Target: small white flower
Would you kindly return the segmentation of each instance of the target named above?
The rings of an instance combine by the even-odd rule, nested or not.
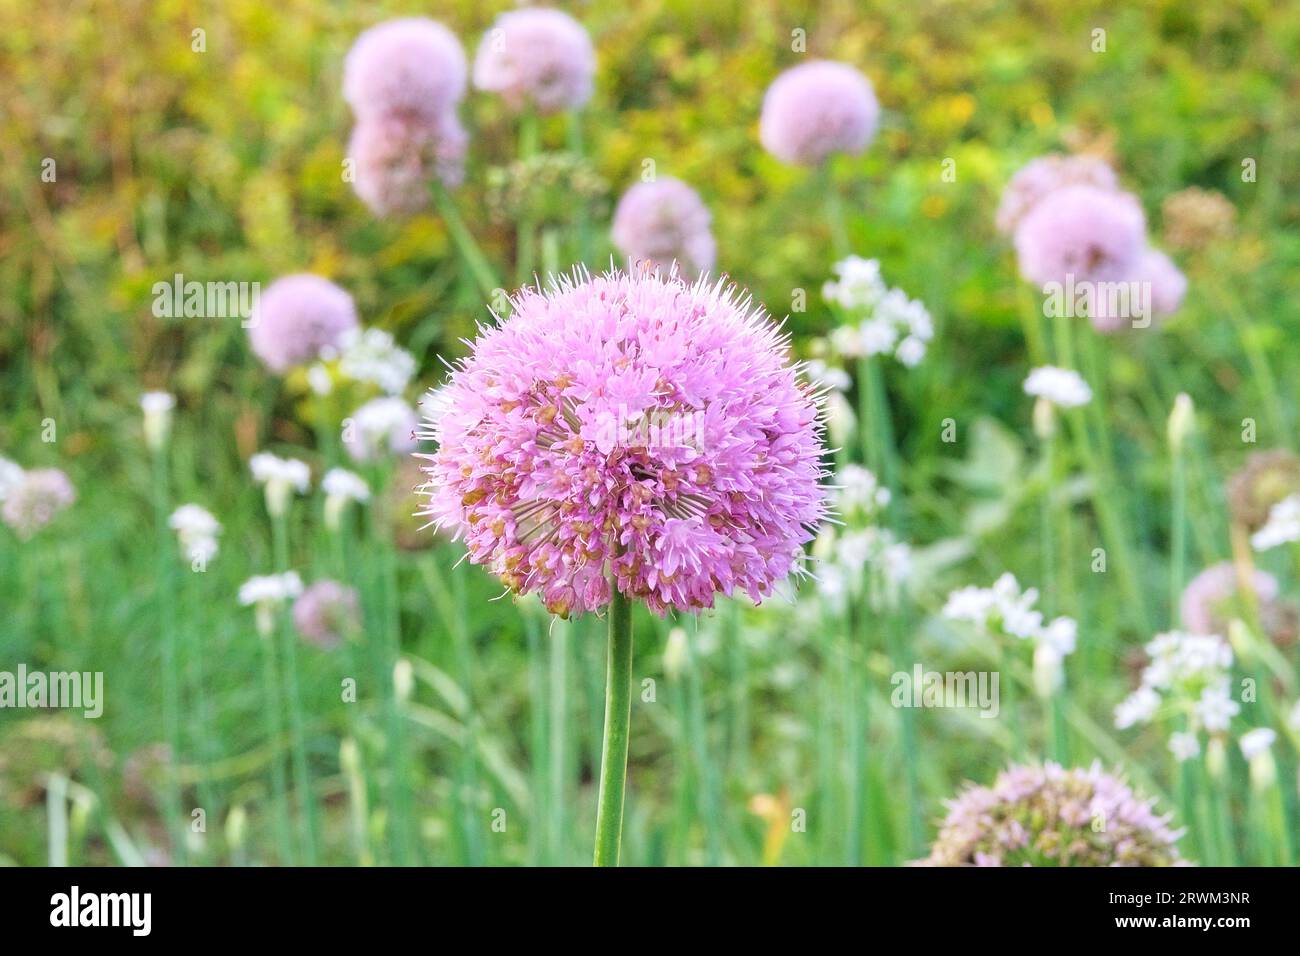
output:
[[[1040,645],[1045,645],[1052,648],[1054,652],[1063,657],[1067,656],[1073,653],[1076,647],[1078,627],[1077,621],[1068,617],[1062,616],[1054,619],[1042,629],[1037,638]]]
[[[418,423],[416,413],[405,400],[397,397],[380,397],[368,401],[353,413],[344,432],[344,444],[353,459],[360,462],[372,461],[386,453],[401,454],[411,451],[416,447],[415,433]]]
[[[169,518],[169,526],[177,533],[182,552],[192,564],[204,566],[215,557],[219,549],[217,537],[221,532],[221,525],[211,513],[197,504],[186,504],[177,508]]]
[[[840,392],[847,391],[851,384],[851,380],[847,372],[840,368],[830,365],[819,359],[813,359],[805,363],[805,371],[808,378],[812,383]]]
[[[1143,686],[1131,694],[1116,707],[1114,715],[1115,728],[1122,730],[1139,723],[1147,723],[1153,718],[1161,703],[1160,695],[1151,687]]]
[[[1276,740],[1277,736],[1276,732],[1270,728],[1260,727],[1247,732],[1240,737],[1239,745],[1244,758],[1249,761],[1268,752]]]
[[[367,483],[359,476],[352,472],[336,467],[327,472],[320,483],[325,496],[324,514],[326,526],[331,530],[337,530],[343,510],[350,501],[361,503],[369,501],[371,494]]]
[[[296,571],[288,571],[280,574],[254,576],[243,583],[239,590],[239,603],[244,606],[252,606],[255,611],[258,630],[262,636],[269,636],[272,631],[274,623],[274,613],[287,601],[295,598],[302,593],[302,582]]]
[[[862,347],[862,339],[859,331],[856,327],[848,326],[839,326],[830,333],[828,338],[830,345],[837,355],[847,359],[858,358],[863,354]]]
[[[1256,551],[1265,551],[1284,544],[1300,541],[1300,494],[1294,494],[1271,506],[1266,523],[1250,537],[1252,546]]]
[[[908,335],[899,345],[896,351],[896,356],[903,365],[909,368],[915,367],[924,358],[926,350],[926,343],[915,335]]]
[[[1168,746],[1175,759],[1180,763],[1198,756],[1200,752],[1199,740],[1196,734],[1188,732],[1174,732],[1169,739]]]
[[[170,428],[172,412],[175,406],[175,397],[165,392],[148,392],[141,396],[140,402],[144,418],[144,433],[146,445],[151,451],[159,451],[165,442]]]
[[[21,484],[25,473],[19,465],[0,456],[0,503],[4,500],[10,491]]]
[[[404,390],[416,371],[416,362],[413,356],[396,344],[391,334],[383,330],[371,328],[362,332],[354,328],[344,336],[339,363],[339,372],[353,380],[372,383],[389,395],[398,395]]]
[[[333,381],[327,368],[322,363],[316,363],[308,368],[307,375],[308,384],[314,394],[322,397],[327,396],[333,391]]]
[[[1062,408],[1076,408],[1086,404],[1092,399],[1092,390],[1076,371],[1050,366],[1043,366],[1032,370],[1024,382],[1024,392],[1030,396],[1043,398]]]
[[[250,471],[255,481],[263,485],[269,514],[276,516],[284,514],[291,492],[306,493],[310,484],[310,467],[299,459],[283,459],[271,453],[261,452],[250,458]]]
[[[1204,727],[1212,733],[1228,731],[1232,717],[1240,713],[1240,705],[1231,699],[1227,681],[1225,680],[1218,684],[1205,688],[1195,706],[1195,712]]]

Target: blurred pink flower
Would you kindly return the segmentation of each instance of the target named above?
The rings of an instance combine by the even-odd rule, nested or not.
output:
[[[1021,220],[1015,232],[1015,244],[1022,278],[1039,286],[1054,282],[1064,283],[1072,275],[1075,282],[1122,281],[1133,274],[1146,248],[1144,215],[1135,198],[1129,194],[1086,185],[1071,185],[1055,190],[1038,202]]]
[[[0,508],[0,516],[20,539],[28,539],[76,500],[76,491],[64,472],[53,468],[26,470],[21,477],[8,491]]]
[[[383,216],[408,214],[420,211],[429,204],[429,185],[436,178],[450,188],[461,183],[468,136],[454,112],[448,112],[433,121],[394,114],[363,119],[354,128],[348,151],[355,164],[354,190],[375,215]]]
[[[501,14],[478,46],[472,77],[478,89],[499,93],[512,109],[519,110],[529,106],[543,114],[579,108],[590,98],[595,67],[595,53],[587,30],[569,15],[559,10],[543,8],[526,8]]]
[[[316,358],[324,347],[338,347],[342,337],[359,323],[351,296],[343,289],[321,276],[302,273],[283,277],[273,282],[262,292],[250,317],[249,333],[252,350],[273,371],[278,373]]]
[[[765,93],[760,122],[760,141],[769,152],[784,162],[799,165],[817,165],[834,152],[860,153],[874,136],[879,109],[871,82],[854,67],[840,62],[817,60],[790,68],[777,77]]]
[[[459,40],[445,27],[432,19],[412,17],[390,20],[367,30],[358,37],[347,55],[344,66],[343,94],[359,121],[400,114],[410,119],[419,117],[430,125],[440,119],[462,99],[466,85],[466,59]]]
[[[314,583],[301,592],[293,604],[292,615],[295,627],[305,641],[323,650],[328,650],[339,646],[344,638],[360,629],[359,606],[356,591],[333,580],[324,579]]]
[[[654,181],[638,183],[627,190],[619,201],[613,218],[612,237],[615,245],[624,256],[668,273],[675,261],[683,274],[691,278],[712,268],[715,260],[716,246],[710,229],[711,215],[697,193],[680,180],[670,177],[660,177]]]

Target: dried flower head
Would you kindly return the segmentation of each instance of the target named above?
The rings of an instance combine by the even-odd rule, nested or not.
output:
[[[581,108],[591,96],[596,63],[593,45],[586,29],[569,15],[559,10],[543,8],[526,8],[501,14],[481,42],[476,54],[473,70],[474,85],[481,90],[499,93],[512,110],[531,108],[543,114]]]
[[[1294,494],[1300,493],[1300,458],[1284,448],[1251,453],[1243,467],[1229,478],[1226,489],[1229,510],[1234,520],[1248,531],[1255,531],[1261,528],[1268,519],[1270,510],[1277,503]]]
[[[1220,192],[1191,187],[1172,194],[1162,203],[1163,232],[1166,244],[1173,249],[1192,251],[1200,250],[1231,234],[1236,216],[1235,206]]]
[[[598,205],[603,206],[609,187],[591,162],[576,154],[547,152],[533,155],[504,166],[491,167],[487,175],[487,203],[493,219],[499,222],[529,221],[541,225],[562,225],[572,222],[584,209],[589,213]]]
[[[817,60],[793,67],[780,74],[765,93],[760,122],[760,139],[765,149],[779,159],[790,164],[811,166],[820,164],[834,152],[857,154],[866,148],[875,133],[879,109],[871,82],[854,67],[840,62]]]
[[[326,579],[315,582],[298,595],[293,606],[292,615],[295,627],[303,640],[323,650],[333,649],[341,644],[344,638],[357,633],[360,628],[359,606],[356,591],[336,581]]]
[[[697,193],[680,180],[664,176],[650,182],[640,182],[627,190],[616,207],[612,229],[613,243],[625,257],[667,273],[675,262],[683,274],[691,278],[712,268],[715,260],[715,242],[711,232],[711,215]]]
[[[19,481],[10,487],[0,507],[0,516],[21,540],[28,539],[76,500],[76,491],[64,472],[53,467],[24,471]]]
[[[467,68],[465,56],[459,40],[446,27],[428,18],[399,18],[382,23],[363,32],[350,49],[344,64],[343,96],[360,120],[395,115],[423,118],[427,123],[439,119],[458,104],[465,92]]]
[[[1106,161],[1100,157],[1086,154],[1074,155],[1051,154],[1031,161],[1015,173],[1004,190],[996,215],[996,229],[1006,235],[1011,235],[1022,218],[1044,197],[1065,186],[1083,184],[1106,190],[1118,190],[1119,184],[1114,171]]]
[[[1104,772],[1097,762],[1086,770],[1049,763],[1042,766],[1016,766],[1000,773],[991,787],[971,786],[948,804],[948,814],[924,864],[935,866],[1163,866],[1183,864],[1177,845],[1181,832],[1169,829],[1169,817],[1155,814],[1152,801],[1140,799],[1123,781]]]
[[[644,600],[656,613],[712,607],[716,593],[743,590],[759,601],[790,573],[803,571],[803,548],[826,511],[820,459],[823,447],[814,398],[787,360],[789,340],[735,287],[615,271],[594,277],[580,271],[542,291],[526,288],[514,297],[509,320],[484,330],[448,382],[445,409],[422,437],[439,443],[429,462],[428,517],[465,538],[471,561],[488,566],[513,592],[539,592],[550,612],[563,616],[600,608],[609,602],[611,576],[621,593]]]
[[[346,291],[321,276],[304,273],[286,276],[274,281],[261,293],[250,317],[249,328],[250,344],[255,354],[274,372],[281,373],[291,367],[317,358],[324,349],[336,348],[346,333],[357,326],[357,316],[352,298]]]

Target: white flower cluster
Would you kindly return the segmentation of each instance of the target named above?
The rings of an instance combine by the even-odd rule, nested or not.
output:
[[[344,443],[353,459],[360,462],[372,461],[388,453],[403,454],[416,448],[415,433],[418,423],[416,413],[406,401],[400,397],[386,396],[370,400],[357,409],[350,418],[350,426],[345,428]]]
[[[1043,366],[1032,370],[1024,383],[1024,392],[1030,396],[1044,399],[1061,408],[1076,408],[1087,404],[1092,398],[1092,390],[1079,374],[1072,370],[1049,366]]]
[[[341,344],[339,356],[339,371],[345,376],[356,381],[374,384],[388,395],[397,395],[403,392],[416,372],[417,364],[414,356],[396,344],[392,335],[385,330],[372,328],[364,331],[353,329],[346,333]]]
[[[1230,697],[1230,677],[1233,655],[1229,645],[1221,636],[1168,632],[1157,635],[1145,648],[1151,660],[1143,671],[1139,688],[1117,706],[1114,714],[1115,726],[1121,730],[1153,719],[1166,699],[1187,711],[1193,739],[1199,727],[1213,734],[1227,731],[1233,717],[1240,712],[1240,705]],[[1186,759],[1200,750],[1185,735],[1175,742],[1172,738],[1169,745],[1179,759]]]
[[[325,495],[325,523],[330,530],[337,530],[343,510],[350,501],[361,503],[369,501],[371,495],[369,487],[361,477],[350,471],[335,467],[325,474],[320,485]]]
[[[837,328],[830,336],[832,346],[845,358],[892,354],[903,366],[914,367],[924,358],[928,342],[933,338],[933,324],[929,312],[921,302],[909,298],[902,290],[889,288],[882,279],[878,261],[851,256],[833,266],[835,277],[823,285],[823,297],[846,312],[860,323]]]
[[[21,466],[0,456],[0,502],[3,502],[10,492],[22,483],[25,472]]]
[[[250,458],[250,470],[255,481],[264,486],[268,511],[273,515],[283,514],[291,492],[306,493],[310,484],[310,467],[299,459],[283,459],[271,453],[261,452]]]
[[[182,552],[192,564],[205,565],[216,556],[218,549],[217,537],[221,531],[221,525],[211,513],[197,504],[186,504],[177,508],[170,517],[169,526],[177,533]]]
[[[803,369],[808,380],[815,385],[823,389],[844,392],[848,390],[851,384],[851,379],[847,372],[839,367],[830,365],[821,359],[811,359],[804,363]]]
[[[838,474],[837,506],[839,513],[847,518],[858,518],[871,521],[889,504],[891,497],[889,489],[880,484],[875,474],[868,469],[856,464],[846,464]]]
[[[255,576],[244,582],[239,589],[239,604],[254,607],[257,630],[265,638],[273,633],[275,612],[286,602],[299,596],[304,591],[301,579],[295,570],[278,574]]]
[[[866,570],[870,568],[878,573],[875,591],[871,596],[875,605],[892,602],[899,588],[911,575],[911,547],[897,539],[893,532],[875,523],[890,500],[890,493],[870,470],[855,464],[847,464],[837,475],[837,510],[849,527],[839,530],[826,524],[817,537],[813,552],[818,561],[816,576],[820,594],[837,607],[843,610],[847,596],[860,594],[866,583]]]
[[[1264,551],[1289,543],[1300,541],[1300,494],[1294,494],[1271,506],[1265,524],[1251,536],[1251,543],[1255,550]]]

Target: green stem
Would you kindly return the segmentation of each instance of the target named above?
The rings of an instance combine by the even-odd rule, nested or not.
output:
[[[500,284],[485,256],[459,213],[449,192],[441,182],[435,179],[432,188],[435,204],[443,218],[453,241],[486,301],[492,300]]]
[[[821,185],[825,202],[825,209],[827,221],[830,230],[833,250],[837,260],[849,255],[851,250],[845,220],[841,195],[832,175],[829,162],[824,162],[820,171]]]
[[[286,602],[279,615],[278,631],[284,658],[285,677],[289,708],[293,762],[294,785],[297,792],[300,812],[305,866],[315,866],[317,862],[318,826],[305,740],[305,726],[298,674],[296,643],[289,615],[289,606]],[[288,567],[289,553],[287,527],[285,514],[272,515],[274,563],[281,573]]]
[[[281,865],[294,865],[296,861],[292,839],[288,804],[286,775],[281,757],[281,748],[283,743],[282,704],[278,681],[274,633],[260,635],[263,646],[263,675],[265,702],[263,709],[266,719],[269,754],[271,766],[275,832]]]
[[[591,234],[589,210],[585,201],[579,204],[576,219],[579,261],[589,265],[591,254]],[[584,155],[584,142],[582,122],[582,113],[573,110],[569,113],[568,136],[568,149],[579,161]]]
[[[169,487],[166,449],[166,445],[153,455],[153,493],[157,541],[157,593],[159,620],[162,642],[163,727],[171,753],[166,776],[166,814],[177,865],[185,865],[187,849],[179,783],[177,776],[182,757],[179,720],[181,705],[175,613],[175,583],[174,570],[176,556],[169,529]]]
[[[619,861],[626,781],[631,699],[633,644],[630,599],[619,591],[616,578],[611,574],[611,601],[608,611],[608,650],[605,713],[597,815],[594,866],[617,866]]]

